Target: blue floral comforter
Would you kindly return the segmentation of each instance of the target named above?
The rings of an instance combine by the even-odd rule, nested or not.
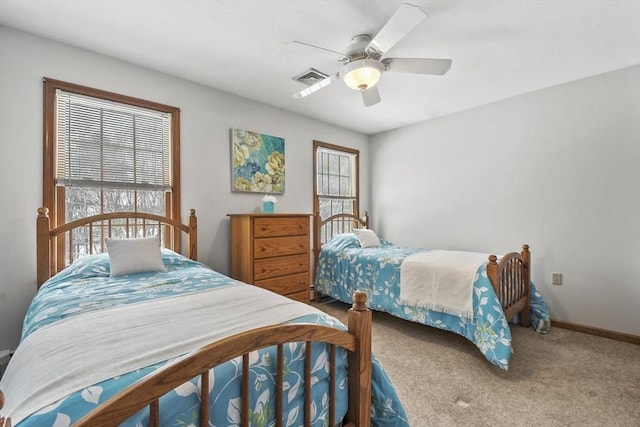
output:
[[[316,291],[344,302],[351,302],[351,295],[357,290],[364,291],[368,296],[368,304],[371,309],[387,312],[401,318],[434,327],[454,332],[465,337],[476,345],[488,361],[503,369],[508,369],[509,360],[511,355],[511,333],[502,309],[486,272],[486,266],[480,267],[476,275],[473,296],[474,317],[470,320],[465,320],[454,315],[403,304],[400,300],[400,265],[407,256],[426,250],[418,248],[400,247],[381,239],[382,247],[362,248],[354,234],[345,233],[336,236],[322,246],[319,256],[314,287]],[[542,297],[532,282],[530,318],[532,327],[538,332],[545,333],[549,330],[550,323],[548,310]]]
[[[138,303],[159,298],[167,298],[212,287],[233,285],[246,286],[203,265],[168,250],[163,250],[163,259],[168,271],[161,273],[144,273],[109,279],[109,260],[106,254],[88,256],[80,259],[43,285],[29,308],[24,322],[22,339],[40,328],[76,314],[124,304]],[[166,364],[168,360],[157,363],[77,391],[38,411],[19,423],[20,427],[69,426],[98,405],[122,389]],[[210,426],[231,426],[240,424],[239,392],[242,360],[233,360],[212,370],[210,374]],[[275,403],[276,359],[274,347],[252,353],[250,357],[252,394],[250,400],[252,426],[274,426]],[[304,418],[304,343],[293,343],[285,347],[285,426],[301,426]],[[199,377],[160,398],[161,426],[199,426],[200,381]],[[386,374],[374,356],[373,367],[372,425],[377,426],[408,426],[407,418],[401,403]],[[311,419],[313,426],[323,426],[328,424],[328,353],[325,345],[315,343],[313,349],[313,398]],[[345,329],[336,319],[318,310],[316,314],[296,318],[293,323],[315,323]],[[339,361],[337,383],[342,392],[346,392],[346,350],[338,351]],[[124,425],[137,426],[148,425],[148,411],[143,410]],[[336,423],[347,413],[346,394],[337,400]]]

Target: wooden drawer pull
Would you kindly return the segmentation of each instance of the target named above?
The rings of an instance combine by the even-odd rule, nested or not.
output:
[[[261,248],[261,252],[262,250],[263,252],[267,250],[266,246],[262,246]]]

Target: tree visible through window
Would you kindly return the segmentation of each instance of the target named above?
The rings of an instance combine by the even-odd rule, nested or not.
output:
[[[332,215],[342,213],[359,214],[359,151],[322,142],[314,141],[314,211],[320,214],[321,219],[325,219]]]
[[[44,124],[45,146],[43,198],[54,226],[91,215],[120,211],[135,211],[151,213],[179,219],[179,112],[177,108],[50,79],[45,79],[45,119]],[[87,243],[82,236],[74,236],[73,254],[85,254]]]

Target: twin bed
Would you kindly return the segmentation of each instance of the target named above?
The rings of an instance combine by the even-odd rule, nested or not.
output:
[[[193,209],[186,225],[153,214],[131,213],[97,215],[50,229],[47,209],[40,208],[37,221],[38,291],[25,317],[22,339],[1,381],[0,419],[11,417],[14,426],[172,425],[311,426],[408,426],[405,412],[386,374],[371,352],[371,316],[364,293],[356,293],[346,327],[320,310],[224,276],[195,261],[197,221]],[[179,255],[182,242],[186,242],[187,256]],[[78,248],[88,248],[77,261]]]
[[[398,246],[378,238],[372,246],[362,243],[355,233],[368,227],[368,215],[363,218],[350,214],[333,215],[323,220],[317,215],[315,220],[316,275],[314,281],[314,291],[317,300],[322,294],[347,303],[354,291],[361,291],[367,293],[369,309],[387,312],[404,319],[453,332],[463,336],[475,344],[490,363],[507,370],[512,351],[509,321],[517,321],[524,326],[531,326],[537,331],[543,333],[548,332],[550,325],[549,314],[544,301],[530,279],[530,269],[531,259],[528,245],[523,245],[521,253],[511,252],[499,258],[494,255],[483,255],[442,251],[429,251],[424,249]],[[470,271],[473,289],[469,291],[469,313],[464,315],[452,310],[436,309],[419,301],[404,298],[401,282],[404,265],[423,255],[439,254],[439,261],[446,257],[475,257],[483,260]]]

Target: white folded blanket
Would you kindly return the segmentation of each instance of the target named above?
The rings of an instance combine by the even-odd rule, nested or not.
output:
[[[407,256],[401,265],[401,274],[400,297],[402,303],[451,314],[466,319],[471,319],[473,315],[473,286],[478,268],[488,261],[488,255],[480,253],[440,250],[431,250]]]
[[[304,315],[318,312],[314,308],[250,285],[234,285],[170,298],[165,298],[86,313],[64,319],[35,331],[22,342],[15,353],[0,384],[6,398],[3,414],[11,417],[14,425],[31,414],[71,393],[107,379],[180,355],[239,332],[285,322]]]

